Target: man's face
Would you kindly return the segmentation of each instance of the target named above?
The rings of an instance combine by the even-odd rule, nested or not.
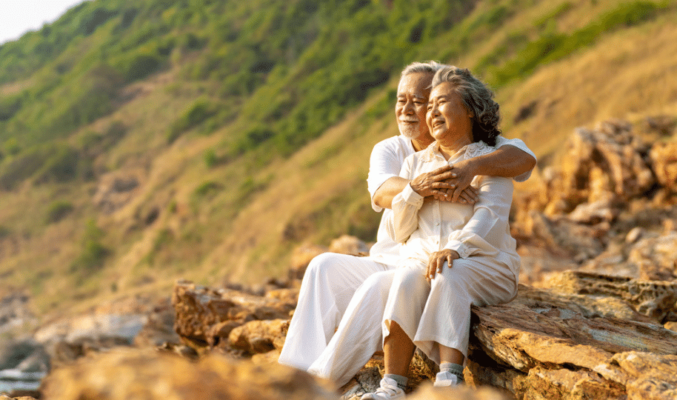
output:
[[[396,115],[399,130],[402,135],[410,139],[414,140],[421,137],[421,135],[429,135],[426,119],[427,106],[433,75],[426,73],[413,73],[402,77],[398,86],[397,94]]]

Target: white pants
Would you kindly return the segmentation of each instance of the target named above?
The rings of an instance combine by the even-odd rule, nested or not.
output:
[[[336,332],[326,348],[308,370],[312,374],[334,381],[337,385],[341,386],[348,382],[367,362],[375,352],[383,349],[382,320],[393,280],[397,273],[397,269],[391,269],[384,272],[379,272],[369,276],[357,290],[352,298]]]
[[[469,335],[471,304],[481,305],[496,304],[509,301],[516,295],[517,278],[506,266],[498,265],[492,260],[475,257],[471,260],[455,260],[450,270],[445,262],[442,274],[438,274],[431,284],[426,281],[423,267],[417,262],[404,262],[402,267],[374,274],[368,277],[355,293],[336,332],[326,348],[308,370],[311,374],[330,379],[340,386],[348,382],[365,364],[375,352],[383,349],[383,339],[389,335],[390,321],[396,321],[415,344],[432,359],[439,363],[439,344],[460,350],[466,356]]]
[[[292,318],[285,342],[279,358],[279,363],[306,370],[317,360],[326,348],[341,320],[355,291],[367,278],[376,273],[393,269],[394,267],[374,261],[367,257],[357,257],[332,253],[325,253],[313,258],[304,275],[297,307]],[[380,328],[381,314],[370,316],[377,321]],[[381,337],[379,329],[376,337]],[[364,363],[357,368],[359,370]]]
[[[472,305],[481,306],[504,303],[513,299],[517,293],[517,277],[509,267],[487,257],[471,257],[454,260],[451,268],[444,264],[442,273],[438,273],[429,284],[425,278],[425,265],[413,260],[405,260],[402,267],[398,269],[394,277],[383,316],[383,338],[388,337],[390,322],[395,321],[420,350],[435,362],[440,363],[439,345],[457,349],[467,357]]]

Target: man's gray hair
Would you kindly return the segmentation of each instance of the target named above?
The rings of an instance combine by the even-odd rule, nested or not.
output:
[[[491,146],[495,146],[496,138],[501,132],[498,126],[500,121],[499,105],[493,100],[494,94],[486,85],[474,76],[468,69],[451,66],[445,66],[437,71],[433,79],[432,88],[444,83],[449,82],[453,84],[455,91],[459,94],[466,109],[472,115],[473,125],[473,142],[482,141]]]
[[[434,74],[438,71],[447,66],[435,61],[429,61],[427,62],[414,62],[405,67],[401,74],[401,77],[411,74],[416,73],[425,73]]]

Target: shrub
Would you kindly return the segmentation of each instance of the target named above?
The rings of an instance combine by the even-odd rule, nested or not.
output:
[[[186,131],[204,122],[206,119],[215,114],[216,108],[214,105],[207,100],[203,99],[199,99],[188,108],[184,112],[171,126],[167,134],[167,142],[171,144]]]
[[[55,223],[61,220],[70,214],[74,209],[73,205],[69,202],[65,201],[53,201],[49,206],[47,211],[46,222],[49,223]]]
[[[78,152],[74,149],[69,147],[58,147],[47,159],[44,164],[37,173],[35,179],[36,183],[55,182],[65,182],[70,181],[78,177],[79,172],[80,156]]]
[[[103,231],[96,226],[96,223],[92,218],[86,222],[86,227],[82,242],[82,248],[80,256],[75,260],[71,266],[71,270],[76,271],[82,271],[87,272],[98,269],[103,266],[106,259],[111,253],[109,249],[104,246],[101,242],[104,234]]]
[[[124,77],[126,82],[130,82],[141,79],[157,71],[161,67],[163,60],[159,55],[145,51],[140,51],[132,54],[121,61],[117,64],[118,69]]]

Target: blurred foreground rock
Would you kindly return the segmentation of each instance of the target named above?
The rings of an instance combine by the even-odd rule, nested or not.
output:
[[[138,399],[142,400],[197,399],[279,400],[318,400],[339,398],[330,388],[322,385],[307,373],[285,366],[273,364],[262,367],[246,362],[236,362],[223,356],[212,354],[194,363],[176,356],[149,351],[132,351],[117,350],[78,360],[75,364],[58,369],[45,380],[44,395],[48,400],[123,400]]]

